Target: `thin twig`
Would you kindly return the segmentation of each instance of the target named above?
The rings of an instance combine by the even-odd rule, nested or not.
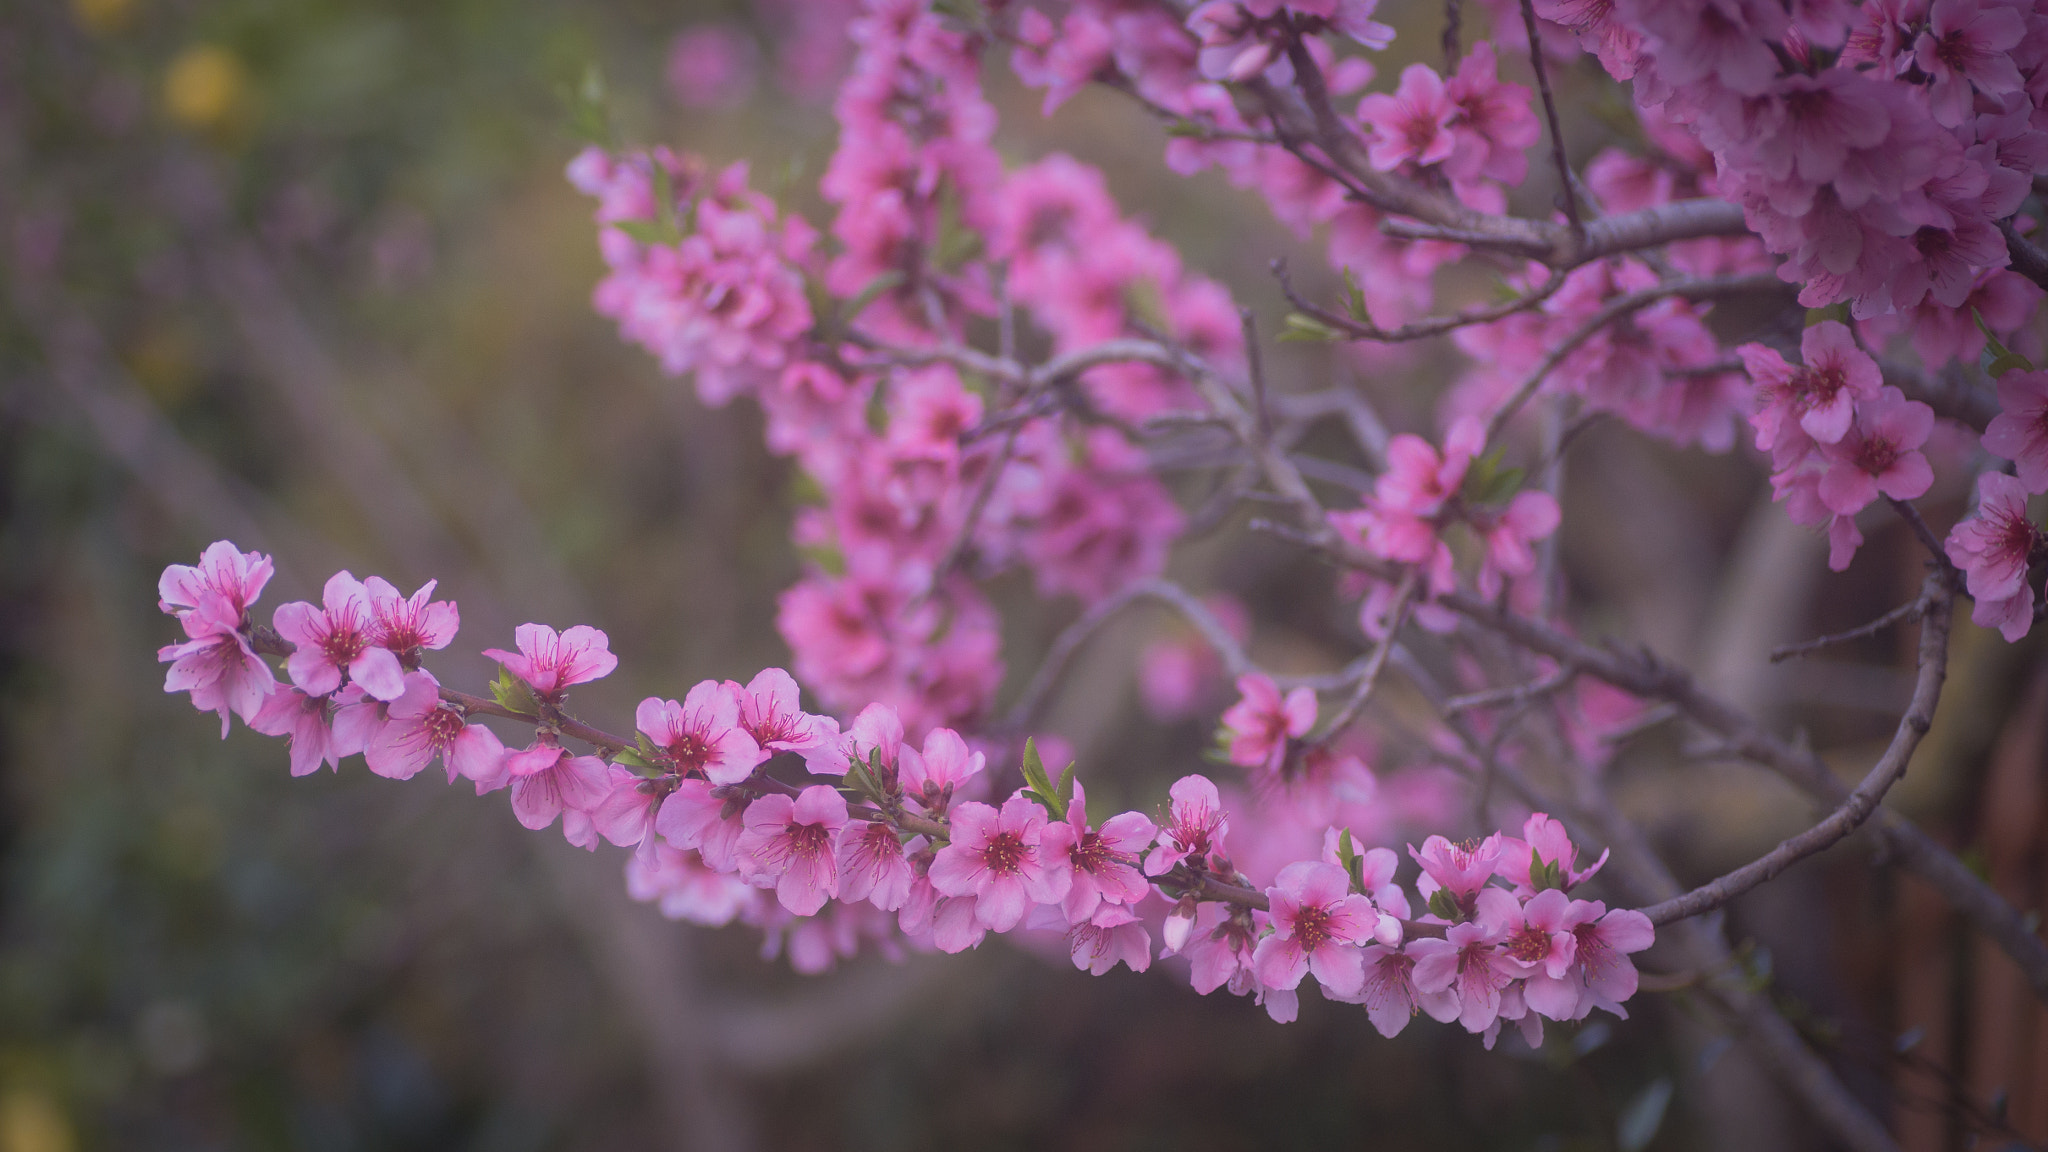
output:
[[[1903,622],[1919,619],[1928,608],[1928,601],[1923,597],[1904,604],[1865,624],[1852,629],[1802,642],[1780,646],[1771,651],[1769,658],[1772,663],[1806,655],[1824,648],[1875,635]]]
[[[1359,675],[1358,682],[1347,702],[1322,733],[1306,741],[1312,745],[1327,745],[1343,733],[1355,719],[1371,695],[1379,675],[1395,645],[1397,636],[1406,620],[1419,580],[1417,570],[1409,569],[1402,575],[1386,618],[1385,635],[1380,638]]]
[[[1575,237],[1583,240],[1585,228],[1581,219],[1573,175],[1567,157],[1554,95],[1548,79],[1542,43],[1532,0],[1521,0],[1520,7],[1528,39],[1530,60],[1542,100],[1550,136],[1553,160],[1559,176],[1563,206],[1568,225]]]
[[[1354,339],[1386,343],[1409,342],[1447,333],[1465,327],[1488,323],[1540,306],[1560,289],[1566,278],[1561,274],[1553,273],[1533,291],[1518,294],[1508,301],[1412,322],[1393,329],[1382,329],[1368,319],[1360,320],[1329,311],[1299,295],[1294,288],[1284,260],[1275,259],[1269,267],[1280,284],[1284,296],[1296,310]]]

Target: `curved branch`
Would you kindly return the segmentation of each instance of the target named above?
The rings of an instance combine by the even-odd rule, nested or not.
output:
[[[1691,891],[1642,910],[1652,923],[1659,926],[1709,911],[1780,874],[1790,866],[1839,842],[1867,822],[1891,787],[1903,776],[1914,752],[1930,728],[1945,678],[1953,598],[1940,575],[1931,575],[1923,592],[1917,678],[1912,702],[1900,720],[1890,744],[1855,790],[1826,818],[1756,860]]]

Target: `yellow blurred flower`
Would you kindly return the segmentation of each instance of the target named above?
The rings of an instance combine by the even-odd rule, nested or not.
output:
[[[134,0],[69,0],[75,18],[89,33],[104,34],[117,31],[126,25],[136,6]]]
[[[186,50],[173,60],[165,76],[163,97],[172,119],[188,127],[206,129],[220,126],[236,108],[246,89],[245,74],[240,62],[227,50],[211,45],[197,45]]]
[[[15,1088],[0,1098],[0,1152],[74,1152],[76,1142],[70,1123],[55,1103],[45,1093]]]

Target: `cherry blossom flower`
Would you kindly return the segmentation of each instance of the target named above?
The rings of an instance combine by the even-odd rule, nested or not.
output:
[[[383,701],[396,700],[404,690],[403,670],[396,655],[375,643],[375,629],[368,590],[346,570],[331,576],[323,591],[323,609],[301,601],[280,605],[272,621],[283,638],[297,645],[286,663],[293,682],[311,695],[325,696],[341,686],[344,673],[369,695]]]
[[[168,565],[159,578],[159,606],[162,611],[182,618],[197,612],[218,627],[200,632],[187,631],[193,637],[238,631],[246,622],[248,609],[258,598],[275,570],[270,557],[254,552],[243,552],[230,542],[223,539],[207,546],[197,566]]]
[[[1906,400],[1901,390],[1886,385],[1875,399],[1857,406],[1854,425],[1839,442],[1820,446],[1828,468],[1821,478],[1818,491],[1822,503],[1839,516],[1852,516],[1881,494],[1899,500],[1911,500],[1924,494],[1932,484],[1934,473],[1920,449],[1933,429],[1933,410],[1924,403]]]
[[[560,633],[545,624],[526,623],[514,630],[518,653],[487,648],[483,655],[493,658],[545,700],[559,700],[569,686],[605,677],[617,667],[617,657],[609,651],[607,634],[587,625],[576,625]]]
[[[1502,836],[1500,842],[1501,851],[1496,873],[1513,884],[1516,895],[1526,899],[1547,888],[1558,888],[1567,892],[1598,872],[1606,863],[1609,853],[1603,850],[1598,860],[1584,870],[1577,869],[1578,850],[1561,823],[1539,811],[1528,817],[1524,824],[1522,838]]]
[[[1474,583],[1480,594],[1490,599],[1500,595],[1506,579],[1526,577],[1535,571],[1536,559],[1532,544],[1551,535],[1561,523],[1561,511],[1554,497],[1540,489],[1518,492],[1498,513],[1475,508],[1468,512],[1468,519],[1485,545],[1485,553]]]
[[[1451,129],[1461,110],[1446,92],[1442,78],[1425,64],[1411,64],[1404,69],[1395,94],[1371,94],[1362,99],[1357,110],[1369,133],[1368,160],[1378,171],[1391,171],[1408,162],[1421,167],[1451,159],[1458,142]]]
[[[1292,991],[1311,970],[1321,984],[1341,995],[1356,994],[1363,982],[1362,955],[1358,946],[1371,941],[1378,916],[1368,899],[1350,891],[1350,880],[1341,868],[1319,861],[1298,861],[1282,869],[1275,885],[1266,889],[1273,932],[1259,941],[1252,964],[1259,981],[1269,988]]]
[[[1628,955],[1647,949],[1654,941],[1654,929],[1647,917],[1639,911],[1622,909],[1608,910],[1597,900],[1579,914],[1586,917],[1572,929],[1575,939],[1575,963],[1572,970],[1582,981],[1582,993],[1574,1019],[1583,1019],[1595,1006],[1626,1019],[1628,1014],[1621,1004],[1635,994],[1639,975]]]
[[[766,668],[743,688],[728,682],[738,701],[738,722],[764,753],[787,752],[802,756],[810,772],[826,775],[844,775],[846,768],[844,754],[839,747],[839,728],[835,719],[803,712],[800,706],[800,691],[795,681],[782,668]]]
[[[1315,723],[1318,701],[1312,689],[1298,686],[1283,697],[1268,675],[1255,671],[1240,677],[1236,683],[1242,698],[1222,715],[1222,724],[1229,737],[1228,756],[1231,763],[1277,773],[1287,756],[1289,741],[1307,735]]]
[[[2016,463],[2019,480],[2030,494],[2048,491],[2048,371],[2006,372],[1998,381],[2000,413],[1991,420],[1985,431],[1983,445],[1988,452]]]
[[[1020,922],[1031,904],[1057,903],[1066,896],[1072,872],[1046,868],[1040,849],[1046,814],[1034,801],[1014,796],[999,809],[973,801],[957,806],[951,817],[952,843],[939,851],[931,866],[930,879],[934,888],[945,896],[974,899],[974,921],[984,929],[1006,933]]]
[[[1135,905],[1150,891],[1150,885],[1137,866],[1140,854],[1157,838],[1157,827],[1141,813],[1127,812],[1111,817],[1099,831],[1089,827],[1084,789],[1077,779],[1065,821],[1049,821],[1042,832],[1039,856],[1047,870],[1066,872],[1071,878],[1062,907],[1069,924],[1080,924],[1095,915],[1100,904]]]
[[[839,892],[838,867],[832,839],[847,822],[846,800],[830,785],[814,785],[803,789],[794,799],[778,793],[764,796],[750,803],[745,815],[746,828],[736,846],[742,875],[758,884],[773,881],[780,904],[797,916],[811,916]]]
[[[258,713],[247,721],[251,730],[268,735],[288,737],[291,775],[295,777],[311,774],[325,764],[337,768],[342,755],[333,745],[331,704],[327,698],[308,694],[298,688],[275,685]]]
[[[231,712],[251,724],[271,695],[276,682],[270,666],[251,649],[246,638],[231,629],[222,629],[214,613],[192,610],[180,619],[191,639],[159,649],[158,661],[171,663],[165,677],[165,692],[189,692],[196,709],[220,714],[223,740],[229,733]],[[225,599],[209,594],[208,598],[225,605]]]
[[[1838,443],[1851,428],[1857,404],[1877,398],[1883,378],[1875,362],[1857,348],[1847,327],[1832,320],[1807,327],[1802,337],[1803,368],[1793,369],[1774,351],[1758,344],[1745,344],[1736,349],[1758,388],[1759,406],[1752,419],[1758,450],[1771,451],[1781,468],[1791,453],[1803,453],[1807,442],[1786,426],[1788,421],[1796,423],[1798,432],[1822,444]]]
[[[897,754],[898,778],[905,795],[930,812],[943,813],[955,792],[981,773],[985,764],[985,753],[970,750],[959,734],[948,728],[935,728],[926,734],[922,752],[904,743]]]
[[[1463,915],[1469,916],[1475,913],[1477,898],[1488,881],[1495,875],[1503,850],[1501,836],[1494,834],[1477,843],[1454,844],[1441,835],[1429,835],[1419,853],[1412,844],[1408,846],[1409,855],[1424,869],[1418,885],[1428,897],[1438,890],[1446,892]]]
[[[839,880],[839,898],[848,902],[868,901],[882,911],[899,911],[907,901],[913,877],[903,844],[894,829],[888,823],[850,820],[839,829],[835,844],[835,857]]]
[[[1929,9],[1927,26],[1914,43],[1914,62],[1934,80],[1928,96],[1936,122],[1952,128],[1966,123],[1972,111],[1972,88],[1991,96],[2020,89],[2024,82],[2008,51],[2020,42],[2027,29],[2022,14],[2014,9],[1975,0],[1934,0]]]
[[[374,643],[393,652],[408,666],[416,667],[420,649],[444,649],[452,640],[459,628],[458,606],[452,601],[429,601],[438,581],[430,580],[407,599],[396,588],[382,578],[373,576],[362,582],[369,600],[371,615],[371,634]]]
[[[575,756],[544,738],[526,749],[508,754],[503,762],[511,778],[512,806],[521,825],[531,830],[547,829],[564,810],[587,813],[604,800],[611,789],[606,764],[595,756]],[[586,830],[594,841],[595,827]],[[586,838],[580,835],[572,837],[572,842]]]
[[[626,767],[614,763],[607,768],[608,792],[589,812],[593,827],[602,838],[617,846],[634,848],[637,855],[651,855],[660,841],[654,825],[660,807],[677,781],[672,777],[645,777]]]
[[[2030,628],[2034,593],[2026,578],[2033,558],[2044,542],[2044,532],[2027,517],[2027,488],[2020,480],[2002,473],[1986,473],[1979,477],[1977,515],[1955,525],[1945,543],[1946,555],[1965,572],[1967,588],[1976,602],[1972,619],[1981,626],[2000,628],[2008,641],[2016,640]]]
[[[662,803],[655,817],[655,830],[674,847],[696,851],[706,866],[721,872],[737,871],[736,850],[738,841],[745,828],[743,814],[746,806],[742,798],[725,796],[723,789],[707,780],[693,777],[682,780]]]
[[[1517,908],[1515,898],[1503,889],[1489,888],[1478,893],[1475,919],[1449,927],[1446,939],[1422,938],[1409,941],[1407,951],[1417,959],[1412,975],[1416,988],[1423,993],[1454,993],[1450,1001],[1425,1000],[1421,1006],[1442,1023],[1456,1018],[1468,1032],[1481,1033],[1499,1016],[1503,989],[1526,972],[1522,964],[1496,947],[1504,940]]]
[[[727,926],[756,901],[760,893],[731,872],[709,868],[696,853],[660,844],[651,855],[635,854],[626,861],[627,892],[635,901],[655,901],[665,917],[710,927]]]
[[[1074,923],[1069,930],[1070,954],[1076,968],[1100,976],[1120,962],[1134,972],[1148,971],[1151,961],[1150,936],[1137,915],[1124,906],[1102,904],[1090,918]]]
[[[469,723],[461,711],[440,701],[437,683],[430,674],[420,671],[406,674],[404,692],[387,706],[387,717],[367,742],[364,752],[369,769],[377,775],[395,779],[409,779],[438,757],[442,759],[450,784],[460,775],[477,781],[495,775],[506,752],[498,736],[485,726]]]
[[[635,713],[636,728],[673,761],[681,774],[702,774],[714,784],[734,784],[746,779],[768,756],[740,724],[742,691],[734,684],[705,679],[692,688],[682,703],[651,697],[642,700]]]
[[[1220,797],[1213,783],[1199,774],[1181,777],[1170,789],[1170,820],[1160,831],[1157,844],[1144,860],[1144,873],[1149,876],[1162,875],[1191,855],[1199,866],[1205,866],[1210,853],[1222,853],[1228,829],[1227,815],[1222,811]]]

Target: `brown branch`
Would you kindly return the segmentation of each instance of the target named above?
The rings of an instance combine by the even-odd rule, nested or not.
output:
[[[1368,319],[1362,321],[1330,311],[1300,296],[1294,288],[1284,260],[1274,260],[1270,266],[1286,298],[1295,309],[1325,325],[1355,339],[1387,343],[1407,342],[1443,334],[1464,327],[1492,322],[1537,307],[1554,295],[1565,281],[1564,275],[1553,273],[1534,291],[1519,294],[1506,302],[1469,309],[1444,316],[1430,317],[1391,329],[1382,329]]]
[[[1904,775],[1912,755],[1931,726],[1945,678],[1952,596],[1941,576],[1930,576],[1920,600],[1908,608],[1923,607],[1915,693],[1887,748],[1867,772],[1862,782],[1825,818],[1754,861],[1678,897],[1641,909],[1654,925],[1662,925],[1718,908],[1737,896],[1777,876],[1792,865],[1846,838],[1869,819],[1887,792]]]
[[[2048,254],[2021,235],[2010,220],[2000,220],[1997,225],[2005,241],[2011,262],[2010,266],[2012,270],[2044,288],[2048,288]]]
[[[1520,7],[1528,40],[1530,60],[1546,117],[1553,161],[1559,177],[1564,210],[1570,230],[1574,237],[1582,240],[1585,232],[1577,199],[1574,177],[1568,161],[1554,95],[1548,79],[1544,52],[1532,0],[1521,0]]]

